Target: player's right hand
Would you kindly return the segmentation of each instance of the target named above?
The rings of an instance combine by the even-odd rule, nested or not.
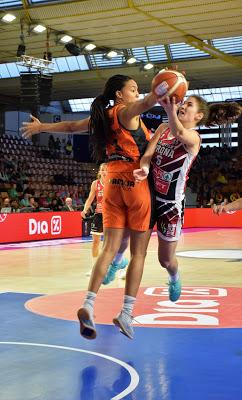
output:
[[[27,139],[31,138],[34,134],[40,133],[41,129],[41,122],[35,117],[31,115],[30,116],[32,121],[30,122],[23,122],[23,126],[20,130],[22,134],[23,138]]]
[[[213,213],[219,215],[222,213],[226,213],[227,211],[226,206],[221,204],[219,205],[217,205],[215,204],[212,209],[213,209]]]

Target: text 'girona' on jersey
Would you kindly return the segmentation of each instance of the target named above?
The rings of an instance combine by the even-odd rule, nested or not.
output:
[[[141,120],[138,129],[134,130],[129,130],[122,126],[118,118],[118,111],[124,107],[123,105],[119,105],[112,107],[109,111],[109,115],[111,127],[113,134],[111,141],[107,146],[107,155],[109,161],[121,159],[128,161],[138,161],[145,151],[149,140],[150,140],[150,135],[148,130],[145,126]]]
[[[182,143],[177,138],[168,138],[170,131],[168,127],[161,135],[157,144],[155,152],[152,158],[152,172],[156,197],[169,201],[182,201],[184,198],[184,193],[189,171],[196,156],[190,154]]]

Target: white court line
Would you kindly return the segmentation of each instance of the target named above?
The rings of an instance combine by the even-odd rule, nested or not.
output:
[[[197,250],[181,251],[176,253],[177,256],[182,257],[200,258],[207,259],[242,259],[242,250],[238,249],[205,249],[203,250]]]
[[[111,398],[110,400],[119,400],[123,398],[129,394],[133,392],[138,385],[139,381],[139,376],[135,369],[128,364],[118,359],[104,354],[81,349],[63,346],[43,344],[39,343],[19,342],[9,342],[1,341],[0,344],[5,345],[17,345],[28,346],[43,347],[52,348],[71,351],[90,354],[93,355],[106,359],[115,363],[118,364],[124,368],[129,372],[131,379],[129,386],[123,391],[117,395]]]

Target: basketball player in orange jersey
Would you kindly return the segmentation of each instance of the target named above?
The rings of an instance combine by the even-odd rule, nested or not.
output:
[[[97,97],[92,104],[89,129],[93,150],[93,154],[96,160],[102,160],[105,153],[108,159],[103,205],[104,245],[101,253],[94,266],[87,293],[83,306],[79,309],[78,314],[81,336],[93,340],[96,336],[96,329],[93,317],[93,309],[96,296],[107,270],[108,266],[112,261],[120,246],[125,229],[130,228],[130,248],[131,258],[126,277],[124,302],[121,312],[113,321],[127,337],[133,338],[132,317],[132,312],[142,276],[145,257],[151,232],[150,226],[151,210],[150,192],[147,180],[138,185],[134,183],[133,171],[138,168],[140,158],[144,152],[150,137],[148,132],[141,120],[139,115],[153,106],[157,101],[156,96],[150,94],[140,101],[137,84],[132,78],[122,75],[115,75],[107,81],[103,94]],[[113,107],[109,101],[114,101]]]
[[[83,211],[82,210],[81,214],[84,219],[88,213],[91,209],[91,205],[96,198],[96,205],[94,217],[91,227],[91,234],[93,239],[92,246],[92,266],[95,263],[99,253],[99,249],[101,241],[101,237],[103,234],[103,228],[102,205],[103,195],[106,175],[107,165],[106,163],[102,163],[99,168],[98,174],[98,178],[92,182],[90,192],[88,197],[85,203]],[[116,272],[124,268],[128,265],[128,261],[123,255],[124,251],[128,248],[129,233],[127,232],[122,239],[121,246],[119,250],[111,264],[107,273],[103,281],[104,284],[108,284],[115,279]],[[85,274],[90,277],[92,270]]]
[[[156,201],[155,211],[156,209],[158,241],[159,245],[158,250],[158,258],[162,267],[166,268],[169,275],[169,297],[171,301],[177,301],[181,293],[181,282],[178,270],[178,264],[175,253],[183,222],[185,191],[186,182],[188,178],[188,174],[193,162],[199,151],[201,141],[198,133],[195,128],[200,125],[205,124],[209,126],[215,124],[222,124],[232,120],[240,115],[239,105],[235,103],[215,104],[209,109],[205,100],[198,96],[190,96],[179,108],[175,103],[175,98],[166,97],[159,101],[159,102],[166,112],[168,117],[168,124],[161,124],[149,144],[144,155],[141,159],[140,164],[140,168],[134,171],[134,176],[137,182],[143,182],[148,175],[151,163],[152,167],[151,173],[153,178]]]
[[[114,320],[115,325],[119,326],[122,332],[129,337],[133,338],[132,319],[132,312],[136,296],[142,276],[145,256],[151,232],[149,228],[151,213],[150,191],[147,180],[140,185],[134,185],[133,170],[139,167],[139,160],[144,152],[149,140],[149,133],[140,119],[139,115],[153,106],[157,101],[155,96],[151,93],[140,101],[137,84],[132,78],[121,75],[115,75],[108,80],[103,94],[97,97],[92,104],[89,130],[93,144],[93,153],[96,159],[102,161],[105,152],[108,157],[107,184],[105,186],[103,205],[104,243],[102,251],[96,262],[90,281],[87,295],[82,308],[78,312],[81,334],[88,339],[94,339],[96,335],[96,330],[93,318],[93,312],[94,300],[108,268],[119,248],[125,229],[130,228],[130,244],[131,258],[126,278],[125,295],[122,311]],[[29,137],[44,130],[51,132],[86,131],[89,119],[78,121],[67,121],[54,124],[42,124],[34,117],[33,122],[25,123],[22,129],[24,137]],[[114,101],[114,106],[110,106],[110,101]]]

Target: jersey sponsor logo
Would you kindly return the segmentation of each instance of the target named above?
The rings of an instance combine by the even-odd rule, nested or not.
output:
[[[134,323],[136,327],[145,327],[160,328],[164,327],[175,328],[200,328],[214,329],[223,328],[242,328],[242,317],[241,308],[242,288],[228,287],[219,287],[183,286],[180,299],[174,303],[169,301],[168,286],[139,288],[139,300],[136,304],[135,308]],[[41,315],[68,320],[76,320],[76,311],[85,298],[86,291],[80,292],[75,292],[44,296],[32,299],[25,304],[26,309]],[[107,324],[112,325],[112,319],[120,310],[120,306],[123,300],[123,288],[116,288],[114,289],[104,289],[99,291],[98,301],[95,304],[95,320],[97,324]],[[110,300],[113,304],[110,308]],[[62,303],[62,307],[58,306]]]
[[[157,191],[162,194],[167,194],[172,180],[173,174],[169,172],[156,168],[154,168],[154,177],[155,187],[156,191]]]
[[[166,182],[170,182],[172,181],[173,173],[168,172],[160,169],[155,169],[155,172],[156,178]]]
[[[156,191],[157,191],[162,194],[167,194],[170,186],[170,183],[169,182],[161,181],[157,180],[156,182],[155,180],[155,187]]]
[[[118,185],[124,187],[122,188],[128,187],[130,188],[135,186],[135,182],[133,181],[126,180],[114,178],[112,179],[110,179],[109,182],[110,183],[114,185]]]
[[[175,237],[176,233],[176,231],[177,225],[175,224],[167,224],[167,225],[163,223],[162,224],[161,222],[160,227],[161,232],[164,236],[172,238]]]

